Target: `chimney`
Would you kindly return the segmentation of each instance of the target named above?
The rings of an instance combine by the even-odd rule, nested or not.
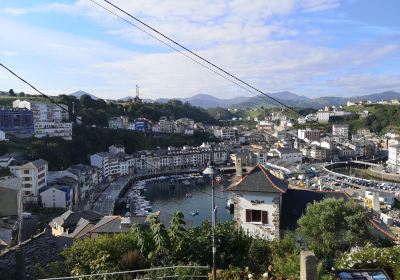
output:
[[[236,177],[237,179],[241,179],[243,176],[242,162],[241,158],[240,158],[236,156],[235,164],[236,168]]]

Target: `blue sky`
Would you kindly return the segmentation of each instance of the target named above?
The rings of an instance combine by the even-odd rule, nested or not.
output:
[[[310,97],[333,95],[340,96],[353,96],[389,90],[400,90],[400,18],[397,13],[400,9],[400,0],[241,0],[226,1],[222,0],[136,0],[132,1],[112,0],[118,5],[222,67],[266,92],[290,91]],[[118,98],[135,94],[135,84],[140,86],[143,98],[182,97],[203,93],[225,98],[252,95],[246,91],[196,64],[98,7],[89,0],[66,1],[2,0],[0,4],[0,33],[2,40],[0,47],[0,61],[49,94],[68,94],[78,90],[83,90],[104,98]],[[30,89],[4,71],[0,71],[0,90],[12,89],[33,93]],[[106,6],[104,0],[96,0]]]

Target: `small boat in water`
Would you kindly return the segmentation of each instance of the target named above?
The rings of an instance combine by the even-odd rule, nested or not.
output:
[[[199,211],[194,211],[196,212],[191,212],[189,213],[193,216],[199,215]]]
[[[182,181],[183,184],[188,186],[189,184],[190,186],[190,181],[189,180],[186,180]]]

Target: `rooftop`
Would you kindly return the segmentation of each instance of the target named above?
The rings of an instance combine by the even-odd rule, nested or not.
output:
[[[235,183],[228,187],[227,191],[236,191],[253,192],[276,193],[285,193],[288,188],[288,182],[280,179],[275,176],[268,170],[264,167],[259,164],[252,169],[251,169],[247,175],[242,179],[239,182]]]

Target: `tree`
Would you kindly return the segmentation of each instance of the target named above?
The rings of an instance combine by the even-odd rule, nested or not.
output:
[[[361,206],[352,200],[346,201],[342,199],[326,199],[323,201],[308,205],[305,215],[300,218],[298,222],[299,226],[298,232],[307,246],[317,254],[320,258],[332,258],[339,252],[345,251],[349,249],[353,246],[363,245],[370,237],[367,214]]]
[[[21,92],[17,95],[20,97],[25,97],[25,93],[23,92]]]
[[[9,92],[9,96],[16,96],[13,89],[10,89]]]

